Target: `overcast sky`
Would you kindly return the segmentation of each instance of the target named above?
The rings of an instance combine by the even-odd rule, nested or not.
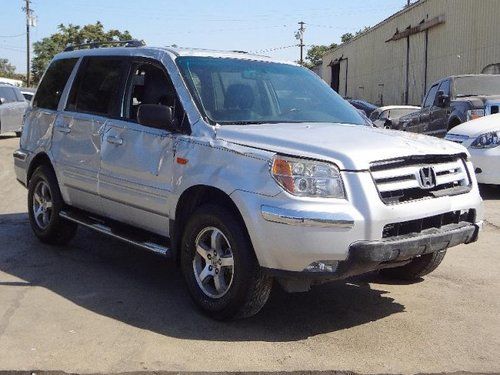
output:
[[[339,43],[340,35],[373,25],[399,10],[406,4],[406,0],[251,0],[244,1],[214,0],[209,1],[193,0],[172,1],[162,0],[32,0],[32,6],[38,19],[38,26],[32,29],[32,41],[37,41],[55,32],[58,23],[82,25],[101,21],[106,29],[113,28],[130,31],[135,38],[145,40],[148,45],[163,46],[175,44],[181,46],[258,52],[286,60],[298,60],[299,53],[294,36],[299,21],[306,21],[305,45]],[[25,72],[26,61],[25,17],[21,9],[25,0],[0,0],[0,58],[8,58],[16,67],[18,72]]]

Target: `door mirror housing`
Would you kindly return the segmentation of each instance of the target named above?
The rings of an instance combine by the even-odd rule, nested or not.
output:
[[[0,97],[0,105],[5,103],[6,101],[7,100],[3,97]]]
[[[449,103],[449,99],[450,99],[448,95],[444,94],[444,92],[440,90],[440,91],[437,92],[436,97],[436,106],[440,107],[444,107],[448,105]]]
[[[173,114],[172,107],[167,106],[158,104],[141,104],[138,108],[137,117],[138,123],[145,126],[166,130],[170,132],[176,131],[173,122]]]

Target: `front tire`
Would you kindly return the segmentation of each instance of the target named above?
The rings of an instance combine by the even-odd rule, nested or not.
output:
[[[181,263],[182,271],[192,298],[198,307],[211,317],[218,320],[225,320],[249,317],[258,313],[267,301],[272,287],[272,278],[262,273],[247,234],[243,225],[231,211],[223,207],[208,204],[199,208],[189,219],[185,229],[182,242]]]
[[[417,280],[424,276],[429,274],[435,270],[440,264],[446,254],[446,249],[432,253],[426,254],[414,259],[409,263],[403,266],[399,267],[383,269],[380,272],[381,275],[390,279],[413,281]]]
[[[64,204],[58,185],[54,171],[46,165],[42,165],[36,169],[28,184],[28,210],[31,227],[34,233],[38,238],[42,242],[53,245],[63,245],[70,241],[76,233],[77,228],[77,224],[67,221],[59,216]]]

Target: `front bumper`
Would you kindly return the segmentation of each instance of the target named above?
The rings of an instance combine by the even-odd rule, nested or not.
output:
[[[338,262],[334,270],[330,272],[290,272],[272,269],[264,269],[269,273],[275,276],[289,279],[332,280],[342,279],[380,269],[403,265],[415,258],[423,255],[444,250],[462,244],[467,244],[477,240],[481,224],[474,224],[466,222],[444,226],[439,229],[430,229],[417,234],[402,236],[376,241],[359,241],[352,244],[349,248],[349,254],[346,260]]]
[[[468,148],[471,155],[472,162],[474,166],[476,174],[477,180],[479,183],[500,185],[500,164],[497,162],[500,158],[500,146],[489,149],[478,149]]]

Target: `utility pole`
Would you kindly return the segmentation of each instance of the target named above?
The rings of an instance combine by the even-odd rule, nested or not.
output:
[[[303,40],[305,29],[304,24],[305,26],[305,22],[302,21],[298,23],[300,26],[299,30],[295,33],[295,36],[298,41],[299,39],[300,54],[300,64],[303,65],[303,49],[305,45],[304,44],[304,40]]]
[[[30,8],[31,2],[31,0],[25,0],[25,6],[23,7],[23,11],[25,11],[26,15],[26,41],[27,57],[26,66],[27,64],[26,77],[27,85],[29,88],[31,79],[30,74],[30,27],[33,23],[33,19],[32,14],[33,10]]]

